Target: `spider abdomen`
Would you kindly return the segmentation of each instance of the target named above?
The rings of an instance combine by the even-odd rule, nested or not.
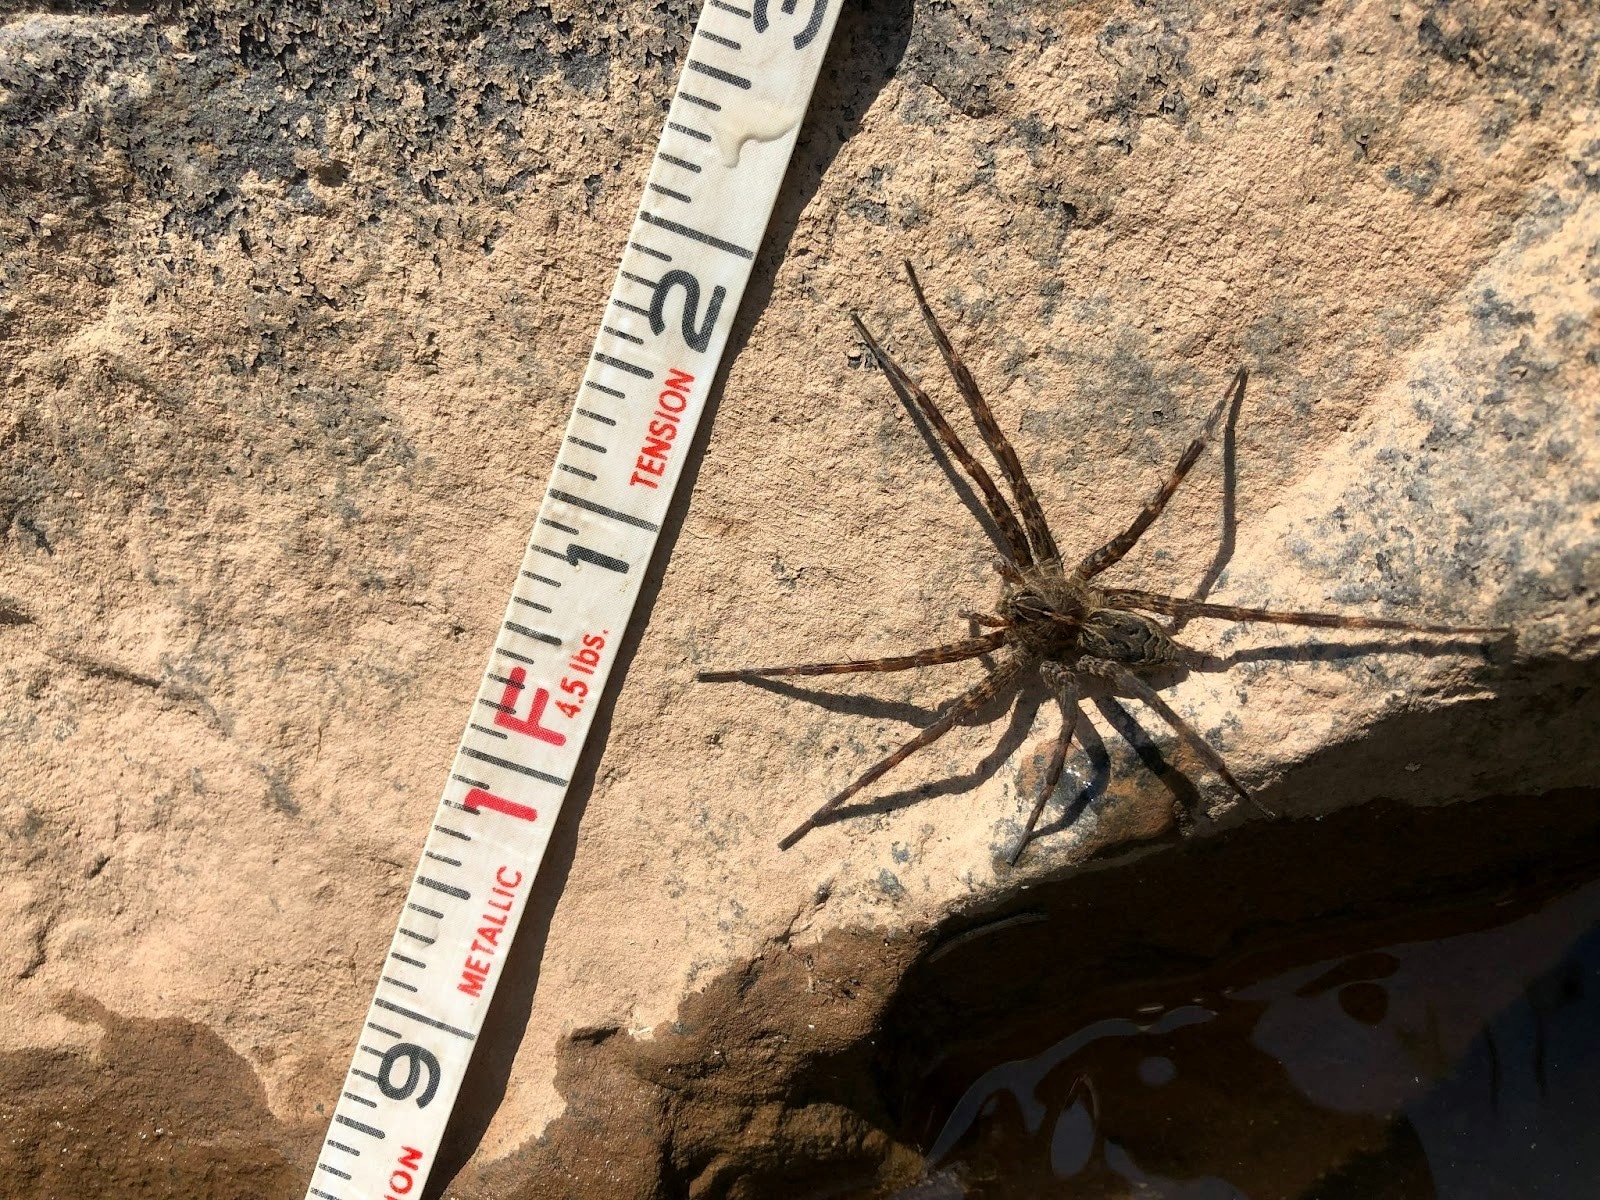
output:
[[[1177,659],[1180,648],[1154,621],[1140,614],[1121,609],[1097,608],[1088,613],[1077,638],[1081,656],[1107,660],[1134,666],[1153,666],[1171,663]]]

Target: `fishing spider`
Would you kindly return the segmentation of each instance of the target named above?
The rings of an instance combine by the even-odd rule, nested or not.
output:
[[[854,313],[851,319],[901,401],[917,409],[977,487],[998,535],[996,569],[1003,579],[999,611],[991,616],[963,611],[962,615],[993,632],[901,656],[857,661],[699,672],[700,682],[726,682],[768,677],[899,671],[1005,652],[983,680],[960,696],[936,721],[863,773],[780,841],[780,850],[789,848],[846,801],[995,698],[1020,687],[1026,673],[1036,667],[1061,709],[1062,723],[1038,797],[1009,862],[1019,858],[1062,774],[1077,723],[1083,681],[1090,677],[1150,707],[1241,799],[1254,800],[1216,752],[1138,673],[1196,659],[1148,614],[1417,633],[1504,635],[1503,628],[1446,626],[1348,615],[1252,609],[1168,596],[1138,589],[1097,587],[1092,580],[1122,559],[1158,518],[1204,450],[1225,411],[1243,395],[1248,373],[1242,367],[1170,474],[1127,527],[1068,569],[1015,451],[928,304],[910,262],[903,264],[923,318],[1015,500],[1014,509],[923,389],[889,355]]]

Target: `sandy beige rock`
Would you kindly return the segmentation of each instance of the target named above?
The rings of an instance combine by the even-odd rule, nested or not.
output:
[[[752,1162],[835,1156],[903,1178],[913,1160],[859,1108],[794,1109],[772,1081],[866,1036],[920,939],[941,918],[1099,856],[1259,820],[1129,706],[1183,773],[1158,782],[1096,709],[1111,784],[1062,829],[1058,824],[1009,872],[1001,867],[1042,770],[1053,719],[962,729],[903,767],[851,818],[779,855],[776,838],[920,722],[977,669],[943,668],[840,690],[872,700],[694,684],[695,669],[756,661],[874,655],[958,636],[960,606],[987,606],[992,550],[865,358],[845,314],[855,309],[952,403],[896,264],[908,256],[1012,434],[1065,547],[1088,549],[1130,517],[1241,363],[1253,382],[1236,432],[1236,537],[1213,594],[1227,601],[1512,625],[1516,643],[1489,653],[1275,652],[1311,637],[1195,623],[1192,641],[1240,661],[1227,673],[1192,673],[1171,697],[1282,820],[1384,796],[1422,803],[1537,792],[1598,779],[1594,750],[1600,117],[1594,110],[1595,16],[1576,4],[847,8],[732,341],[702,457],[625,650],[626,683],[608,702],[496,1012],[495,1056],[482,1066],[452,1153],[477,1155],[458,1193],[542,1192],[550,1149],[583,1141],[593,1157],[565,1160],[572,1194],[738,1194]],[[349,1053],[494,631],[635,203],[694,13],[689,5],[109,8],[85,15],[16,11],[0,26],[0,824],[6,829],[0,1049],[24,1081],[1,1104],[16,1195],[63,1195],[104,1169],[123,1195],[297,1195]],[[1215,562],[1225,475],[1215,451],[1118,577],[1191,589]],[[768,1067],[746,1057],[723,1085],[675,1092],[684,1038],[768,1044]],[[47,1132],[61,1096],[118,1132]],[[755,971],[765,1015],[743,1013],[735,981]],[[154,1083],[162,1063],[187,1073],[174,1108]],[[1092,756],[1074,758],[1082,783],[1108,773]]]

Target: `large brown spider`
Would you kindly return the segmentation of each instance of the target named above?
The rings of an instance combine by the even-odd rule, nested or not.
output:
[[[844,802],[1007,690],[1020,687],[1025,672],[1036,666],[1061,708],[1062,726],[1034,808],[1009,860],[1015,864],[1061,776],[1077,722],[1083,677],[1093,677],[1152,708],[1242,799],[1252,799],[1218,754],[1137,672],[1196,660],[1198,653],[1180,644],[1146,613],[1351,629],[1378,629],[1417,633],[1504,635],[1508,629],[1424,624],[1360,616],[1251,609],[1168,596],[1135,589],[1100,589],[1092,579],[1122,559],[1157,519],[1200,456],[1225,411],[1242,396],[1248,373],[1242,367],[1170,474],[1127,527],[1068,570],[1014,450],[928,304],[910,262],[904,267],[923,317],[989,449],[1011,489],[1021,519],[936,406],[852,313],[852,320],[901,401],[915,406],[978,488],[997,532],[1002,593],[997,615],[961,614],[994,632],[896,657],[843,662],[699,672],[700,682],[725,682],[766,677],[897,671],[975,658],[1007,649],[983,680],[960,696],[937,720],[862,774],[778,843],[787,850]]]

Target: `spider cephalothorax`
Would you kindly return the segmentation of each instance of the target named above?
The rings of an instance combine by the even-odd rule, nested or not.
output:
[[[1068,570],[1015,452],[928,305],[910,263],[905,267],[920,310],[986,444],[1013,494],[1015,509],[923,390],[892,359],[856,316],[854,322],[899,397],[920,412],[978,489],[995,528],[1003,595],[996,615],[961,614],[992,632],[907,655],[880,659],[699,673],[701,681],[722,682],[763,677],[894,671],[996,655],[987,676],[961,696],[936,720],[837,794],[779,843],[786,849],[855,794],[998,696],[1018,688],[1026,671],[1037,670],[1061,706],[1062,725],[1035,807],[1011,857],[1013,863],[1029,839],[1045,804],[1059,782],[1074,734],[1084,679],[1099,679],[1115,693],[1136,698],[1152,709],[1242,798],[1251,798],[1214,749],[1177,714],[1139,673],[1177,663],[1196,653],[1181,645],[1148,614],[1440,634],[1504,635],[1508,630],[1486,627],[1458,627],[1333,614],[1248,609],[1130,589],[1099,589],[1091,581],[1123,558],[1159,516],[1197,460],[1228,407],[1242,401],[1247,375],[1242,367],[1172,471],[1128,526]]]

